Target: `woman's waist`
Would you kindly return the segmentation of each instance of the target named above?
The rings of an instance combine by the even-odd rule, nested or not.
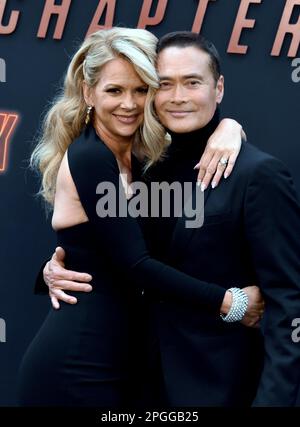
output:
[[[90,274],[92,277],[91,284],[93,289],[92,292],[96,292],[108,295],[117,296],[123,296],[128,294],[134,292],[133,286],[128,277],[128,280],[123,272],[119,269],[117,264],[106,258],[104,254],[98,253],[87,247],[79,246],[72,246],[64,244],[65,245],[61,245],[64,249],[66,253],[65,262],[65,269],[77,272]]]

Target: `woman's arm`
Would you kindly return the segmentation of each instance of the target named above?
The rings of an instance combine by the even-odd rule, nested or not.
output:
[[[44,269],[43,286],[46,289],[48,285],[48,290],[52,305],[54,309],[60,309],[60,301],[71,304],[77,304],[77,298],[69,295],[64,291],[88,292],[92,291],[92,287],[89,282],[92,280],[92,276],[88,274],[67,270],[64,265],[65,252],[62,247],[57,247],[50,261],[48,261]],[[264,311],[264,302],[259,287],[255,286],[248,286],[243,288],[248,297],[248,305],[246,313],[241,322],[243,324],[248,327],[259,327],[259,323]],[[220,312],[226,315],[230,309],[232,302],[232,296],[230,292],[226,291],[221,307]]]

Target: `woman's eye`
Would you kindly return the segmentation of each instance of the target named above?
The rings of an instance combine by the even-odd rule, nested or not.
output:
[[[114,94],[116,94],[120,93],[120,89],[116,88],[110,88],[106,90],[106,92]]]
[[[148,87],[140,87],[142,88],[138,88],[137,91],[139,93],[143,94],[147,94],[148,90]]]

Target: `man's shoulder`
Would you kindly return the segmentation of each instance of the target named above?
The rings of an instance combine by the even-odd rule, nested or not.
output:
[[[275,157],[268,153],[262,150],[256,146],[249,142],[245,142],[247,143],[243,143],[238,160],[244,164],[242,165],[248,164],[250,169],[252,167],[256,167],[261,163],[263,163],[269,161],[277,160]]]
[[[243,144],[235,166],[233,172],[235,172],[237,176],[248,178],[255,174],[257,176],[266,176],[270,175],[279,170],[286,170],[285,165],[278,159],[272,155],[260,149],[251,143],[248,142]]]

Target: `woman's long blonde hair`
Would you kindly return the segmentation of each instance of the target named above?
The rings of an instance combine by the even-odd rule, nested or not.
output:
[[[139,157],[145,159],[145,169],[161,158],[168,143],[164,128],[157,119],[154,111],[153,102],[158,83],[158,79],[155,68],[157,38],[147,30],[120,28],[116,27],[108,30],[101,30],[90,35],[82,44],[73,57],[69,65],[61,93],[56,99],[44,118],[41,136],[37,145],[32,154],[30,163],[32,167],[39,170],[42,175],[42,180],[40,193],[46,201],[53,205],[55,193],[57,173],[63,157],[68,147],[74,139],[78,137],[84,128],[87,108],[83,95],[83,80],[90,87],[94,87],[97,83],[101,69],[107,62],[120,56],[128,60],[133,66],[140,77],[149,87],[145,104],[144,123],[135,135],[134,151]]]

